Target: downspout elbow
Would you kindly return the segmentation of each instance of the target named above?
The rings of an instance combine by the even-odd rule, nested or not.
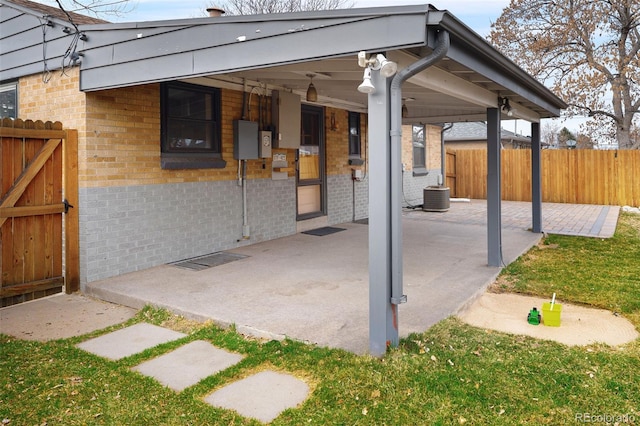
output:
[[[396,108],[393,104],[393,100],[394,93],[400,95],[399,102],[399,108],[395,109],[392,109],[392,118],[397,115],[401,115],[401,86],[406,80],[418,73],[428,68],[446,56],[450,45],[450,36],[448,31],[443,30],[438,33],[437,45],[431,54],[417,61],[403,69],[395,75],[391,83],[392,108]]]

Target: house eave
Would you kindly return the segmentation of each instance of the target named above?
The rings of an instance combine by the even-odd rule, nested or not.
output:
[[[81,91],[90,91],[176,79],[225,74],[356,54],[359,50],[376,51],[394,50],[425,45],[427,6],[418,7],[412,6],[375,9],[358,9],[343,11],[314,12],[234,17],[207,18],[150,23],[117,24],[113,26],[93,25],[81,28],[90,37],[83,49],[84,57],[81,66]]]

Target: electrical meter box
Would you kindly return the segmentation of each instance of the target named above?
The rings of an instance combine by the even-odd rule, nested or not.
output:
[[[233,120],[234,142],[234,159],[240,160],[259,159],[259,142],[258,138],[259,134],[257,122],[242,120]]]
[[[259,154],[260,158],[271,158],[272,140],[272,135],[271,131],[259,131]]]
[[[301,113],[301,99],[299,95],[289,92],[273,90],[272,93],[272,119],[276,127],[276,136],[272,146],[275,148],[281,148],[298,149],[300,145]]]

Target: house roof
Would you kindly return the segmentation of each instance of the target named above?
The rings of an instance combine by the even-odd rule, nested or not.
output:
[[[50,6],[27,0],[12,0],[11,3],[16,6],[23,8],[22,10],[27,13],[37,12],[41,16],[49,16],[64,21],[68,21],[69,19],[63,11],[59,8]],[[67,12],[76,25],[87,24],[94,24],[107,23],[108,21],[74,12],[71,11]]]
[[[407,104],[409,111],[404,123],[434,123],[485,120],[487,108],[497,108],[499,96],[509,98],[515,117],[537,122],[541,118],[558,116],[566,104],[447,11],[441,11],[430,5],[418,5],[242,16],[228,16],[145,22],[84,24],[79,27],[87,39],[77,44],[77,51],[83,54],[80,64],[80,90],[91,91],[165,81],[179,80],[214,86],[225,84],[255,88],[285,90],[304,95],[311,76],[319,94],[319,103],[356,111],[367,111],[367,95],[355,90],[362,80],[363,70],[357,64],[357,53],[364,50],[369,54],[383,52],[402,69],[431,53],[436,45],[438,32],[448,31],[451,42],[445,58],[430,68],[408,79],[402,87],[402,96],[414,100]],[[36,25],[32,30],[29,55],[1,52],[2,67],[0,80],[42,71],[42,30]],[[68,46],[64,34],[54,27],[47,49],[48,56],[61,55]],[[4,18],[6,7],[0,7],[0,23]],[[14,1],[0,0],[0,5],[14,5]]]
[[[444,138],[445,142],[462,142],[479,141],[486,142],[487,138],[487,126],[485,122],[460,122],[458,123],[453,123],[450,129],[446,130],[444,133]],[[501,129],[501,141],[514,141],[522,143],[531,143],[531,138],[520,135],[518,135],[506,129]]]

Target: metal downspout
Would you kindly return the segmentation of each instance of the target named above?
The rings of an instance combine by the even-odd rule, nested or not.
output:
[[[391,281],[391,303],[397,305],[406,302],[406,295],[403,294],[402,249],[402,165],[401,129],[402,125],[402,84],[409,78],[433,65],[444,57],[448,51],[450,44],[450,37],[447,31],[442,30],[438,34],[437,45],[431,54],[417,61],[403,69],[395,75],[391,83],[390,92],[390,104],[391,118],[390,122],[391,152],[391,231],[392,238],[391,247],[391,262],[392,266]]]

